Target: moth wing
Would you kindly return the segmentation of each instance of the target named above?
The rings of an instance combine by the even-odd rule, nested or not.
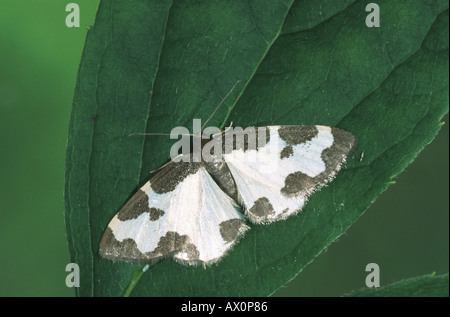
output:
[[[266,144],[257,148],[237,148],[230,152],[223,155],[236,184],[239,203],[245,207],[245,212],[251,221],[257,223],[268,223],[283,219],[301,210],[310,195],[329,181],[333,179],[356,144],[356,138],[350,133],[339,129],[322,126],[271,126],[266,128]]]
[[[144,262],[153,262],[165,257],[171,256],[183,263],[190,264],[209,264],[220,259],[248,227],[244,224],[243,216],[238,210],[237,204],[223,192],[207,172],[201,163],[171,162],[140,189],[122,208],[114,217],[109,224],[100,243],[100,254],[105,258],[117,260]]]

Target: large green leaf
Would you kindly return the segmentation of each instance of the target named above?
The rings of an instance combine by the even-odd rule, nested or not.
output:
[[[327,1],[218,1],[164,1],[101,1],[95,24],[89,32],[80,67],[72,114],[67,154],[66,191],[66,221],[72,261],[81,265],[80,296],[118,296],[129,292],[135,296],[247,296],[268,295],[292,278],[350,226],[370,204],[437,134],[442,116],[448,111],[448,1],[410,1],[407,7],[400,1],[378,1],[381,11],[381,28],[365,27],[365,2],[344,1],[334,5]],[[221,127],[233,121],[235,126],[294,124],[320,124],[341,127],[358,136],[359,145],[346,167],[329,186],[316,193],[301,214],[268,226],[252,225],[250,231],[222,261],[210,268],[186,267],[169,260],[161,261],[141,275],[142,266],[126,263],[115,263],[99,258],[98,246],[102,234],[112,216],[149,177],[148,172],[167,162],[173,139],[155,136],[127,136],[134,132],[170,132],[175,125],[191,128],[193,118],[207,119],[220,101],[238,80],[242,80],[209,123]]]
[[[346,296],[357,297],[449,297],[449,275],[447,274],[437,276],[433,274],[408,279],[378,288],[364,288],[347,294]]]

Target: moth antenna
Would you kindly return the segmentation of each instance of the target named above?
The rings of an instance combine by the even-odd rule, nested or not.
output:
[[[165,164],[156,169],[150,171],[149,174],[155,173],[156,172],[162,169],[167,166],[170,162],[169,162]]]
[[[224,102],[234,90],[237,85],[242,81],[238,80],[233,86],[231,89],[221,101],[215,109],[210,116],[204,123],[202,126],[201,130],[203,130],[205,126],[212,118],[217,111]],[[132,133],[127,136],[130,136],[139,135],[144,136],[169,136],[172,134],[166,133]],[[197,135],[191,134],[182,134],[180,135],[192,136],[190,137],[194,137]],[[229,127],[227,128],[231,128],[233,122],[231,122]]]
[[[127,136],[142,135],[146,135],[144,136],[151,135],[158,135],[167,136],[171,134],[165,133],[132,133]]]
[[[151,174],[158,171],[162,169],[168,165],[172,162],[172,160],[168,162],[158,168],[153,170],[148,173]],[[179,157],[183,155],[181,154],[180,154],[174,158],[174,160]]]
[[[205,122],[202,127],[201,130],[203,130],[206,125],[212,118],[216,112],[220,107],[233,91],[237,85],[242,81],[240,80],[238,80],[231,89],[221,101],[215,109],[210,116]]]
[[[231,121],[229,126],[225,128],[225,132],[226,131],[232,128],[233,124],[233,121]]]
[[[233,121],[231,121],[229,126],[227,128],[226,126],[224,130],[222,130],[221,134],[225,134],[228,130],[232,128],[233,124]]]
[[[147,136],[151,135],[152,136],[171,136],[171,134],[169,133],[132,133],[127,136],[132,136],[136,135]],[[186,136],[190,136],[194,137],[196,135],[192,134],[177,134],[179,135]]]

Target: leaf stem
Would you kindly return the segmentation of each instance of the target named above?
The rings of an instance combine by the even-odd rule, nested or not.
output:
[[[147,270],[149,266],[147,263],[146,265],[141,267],[137,270],[132,273],[130,281],[123,294],[122,293],[122,297],[129,297],[135,287],[140,280],[143,275]]]

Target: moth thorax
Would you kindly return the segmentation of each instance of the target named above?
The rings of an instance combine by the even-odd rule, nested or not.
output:
[[[228,167],[223,158],[221,161],[205,162],[204,163],[205,168],[222,190],[236,202],[238,201],[236,185],[234,180]]]

